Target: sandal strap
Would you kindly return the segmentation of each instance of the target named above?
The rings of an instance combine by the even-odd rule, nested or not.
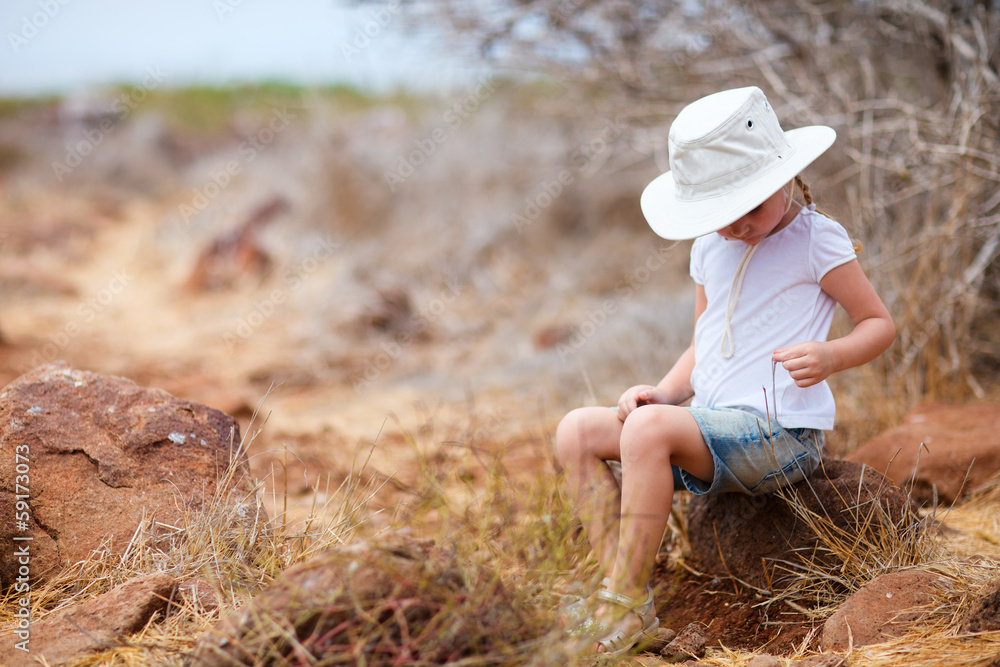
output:
[[[604,649],[608,653],[612,655],[619,655],[632,648],[637,641],[633,638],[627,637],[622,630],[617,630],[614,634],[598,642]]]
[[[647,598],[642,603],[636,600],[609,590],[598,591],[595,595],[598,599],[620,605],[638,616],[642,623],[642,627],[630,636],[626,635],[621,629],[617,630],[609,636],[598,642],[610,656],[618,656],[630,651],[637,643],[650,639],[654,636],[659,625],[659,620],[656,615],[652,587],[647,585]]]
[[[600,600],[613,603],[632,611],[651,604],[653,600],[653,593],[652,589],[649,585],[646,590],[648,591],[646,600],[640,601],[612,591],[605,589],[600,590],[595,593],[595,597]]]
[[[603,589],[595,592],[595,599],[613,603],[625,608],[631,610],[643,604],[637,600],[609,590]]]

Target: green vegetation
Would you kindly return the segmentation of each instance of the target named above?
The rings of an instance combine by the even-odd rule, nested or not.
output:
[[[60,98],[55,96],[40,96],[38,97],[29,97],[25,98],[15,97],[5,98],[0,96],[0,120],[25,116],[36,113],[53,106],[58,102]]]
[[[151,113],[161,114],[173,130],[208,136],[219,133],[232,125],[235,119],[249,119],[253,121],[270,115],[275,108],[286,108],[309,115],[311,107],[321,104],[336,112],[347,113],[362,111],[378,105],[388,105],[407,110],[419,109],[421,97],[402,90],[383,94],[374,94],[346,84],[309,87],[279,82],[266,82],[228,86],[196,86],[146,89],[123,84],[112,87],[101,97],[112,110],[123,118]],[[36,97],[0,97],[0,120],[36,114],[45,109],[55,108],[63,98],[59,96],[48,95]]]

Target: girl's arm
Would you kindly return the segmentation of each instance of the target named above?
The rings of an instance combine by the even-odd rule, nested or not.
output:
[[[853,329],[849,334],[835,340],[805,342],[775,351],[772,358],[786,369],[799,387],[812,386],[824,380],[833,373],[864,364],[876,358],[891,345],[895,337],[895,326],[889,313],[856,259],[829,271],[820,281],[820,287],[844,308],[852,321]]]
[[[618,406],[618,416],[623,421],[638,406],[649,404],[661,404],[678,405],[692,397],[694,392],[691,386],[691,376],[695,363],[693,335],[691,344],[681,355],[670,370],[656,386],[640,385],[630,388],[621,396]],[[707,299],[703,285],[696,285],[695,324],[706,309]]]

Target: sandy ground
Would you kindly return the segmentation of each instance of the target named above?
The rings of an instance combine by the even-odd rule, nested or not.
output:
[[[62,360],[78,368],[120,375],[218,408],[239,417],[244,431],[256,435],[250,447],[252,465],[271,493],[286,486],[305,497],[318,480],[338,481],[370,455],[369,469],[405,486],[417,471],[416,456],[440,455],[442,467],[456,448],[485,447],[523,476],[548,468],[551,435],[560,416],[575,405],[613,402],[622,389],[642,379],[655,381],[687,341],[692,291],[686,288],[686,248],[666,246],[639,223],[636,201],[622,197],[645,179],[627,167],[639,157],[606,144],[609,129],[598,124],[549,140],[551,121],[535,118],[522,125],[510,118],[512,102],[497,99],[460,127],[450,127],[434,104],[415,120],[388,106],[342,115],[314,101],[248,160],[247,141],[276,124],[272,110],[233,118],[225,129],[207,137],[172,128],[161,116],[138,114],[104,133],[103,116],[68,115],[60,104],[6,117],[0,123],[0,144],[11,157],[0,179],[0,382],[39,364]],[[442,127],[451,134],[412,174],[400,165]],[[595,177],[594,167],[617,158],[627,166]],[[470,169],[470,156],[491,156]],[[288,475],[271,472],[292,460]]]

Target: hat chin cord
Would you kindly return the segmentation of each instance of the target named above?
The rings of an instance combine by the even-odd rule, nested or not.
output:
[[[720,342],[720,352],[725,360],[734,357],[735,343],[731,326],[731,320],[738,301],[747,268],[752,257],[762,242],[747,248],[738,265],[731,284],[727,299],[724,333]],[[790,190],[785,194],[786,204],[784,215],[788,214],[794,202],[792,195],[797,184],[804,192],[803,181],[797,176],[788,184]]]
[[[751,259],[760,243],[747,248],[738,265],[731,284],[727,299],[724,333],[720,342],[720,352],[725,360],[734,357],[735,345],[731,324],[731,320],[737,304],[746,272]]]

